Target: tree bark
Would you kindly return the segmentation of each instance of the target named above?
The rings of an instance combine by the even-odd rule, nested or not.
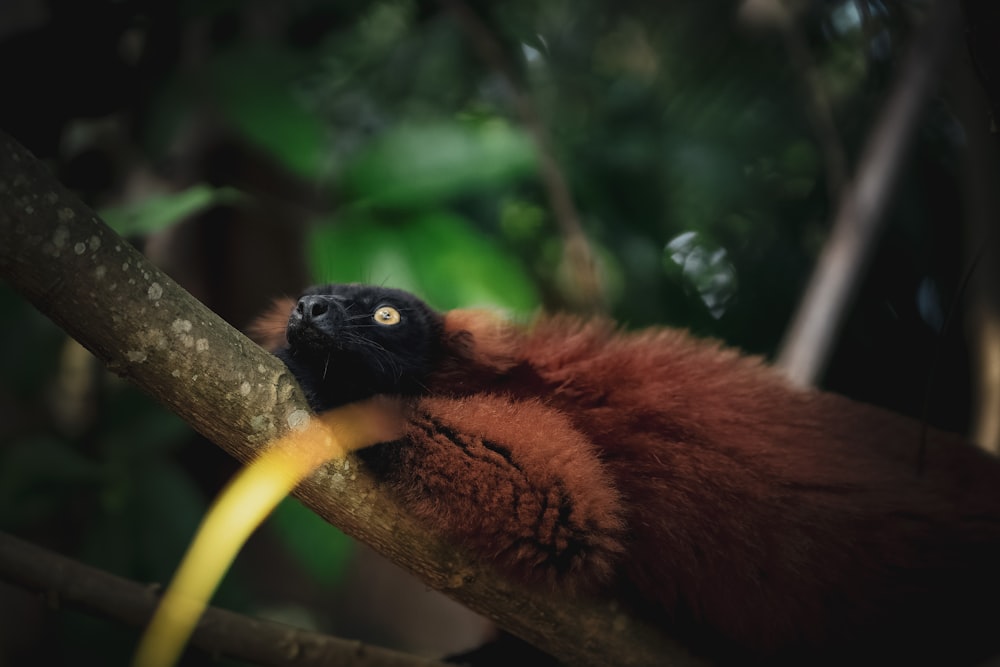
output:
[[[191,642],[214,655],[227,655],[256,664],[272,666],[319,667],[335,664],[341,667],[447,667],[444,663],[294,628],[278,622],[250,618],[221,609],[208,608],[193,633]],[[147,623],[159,599],[154,589],[72,560],[0,532],[0,578],[26,589],[45,593],[53,605],[74,607],[133,626]]]
[[[228,453],[244,462],[311,414],[299,387],[282,363],[225,323],[104,225],[95,214],[53,179],[44,166],[7,135],[0,133],[0,275],[111,369],[155,397]],[[614,601],[572,598],[519,588],[418,524],[351,458],[325,465],[297,488],[295,495],[324,519],[369,545],[427,583],[571,665],[697,665],[688,652],[654,628],[627,614]]]

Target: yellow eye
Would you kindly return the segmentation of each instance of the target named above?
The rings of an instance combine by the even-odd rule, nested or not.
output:
[[[394,308],[390,306],[382,306],[375,310],[374,319],[376,323],[389,326],[397,324],[401,321],[400,313]]]

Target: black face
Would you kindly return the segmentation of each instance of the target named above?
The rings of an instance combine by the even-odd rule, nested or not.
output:
[[[287,331],[288,347],[276,353],[295,375],[305,391],[314,410],[320,411],[377,394],[419,394],[423,389],[423,382],[438,359],[442,325],[442,317],[413,295],[400,290],[359,284],[332,284],[309,288],[299,300],[289,319]]]

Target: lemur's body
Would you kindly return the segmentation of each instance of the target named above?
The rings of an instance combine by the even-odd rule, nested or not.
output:
[[[991,653],[1000,642],[1000,463],[952,435],[931,431],[922,471],[918,473],[919,423],[833,394],[794,388],[761,361],[669,329],[624,334],[606,322],[553,316],[523,329],[474,310],[437,313],[406,292],[356,284],[315,287],[296,303],[288,302],[258,328],[298,378],[318,411],[383,392],[413,397],[406,437],[361,452],[362,459],[429,525],[493,561],[500,569],[529,582],[617,594],[723,659],[836,660],[845,657],[875,663],[891,659],[932,664],[963,664]],[[275,317],[288,322],[287,337],[276,334]]]

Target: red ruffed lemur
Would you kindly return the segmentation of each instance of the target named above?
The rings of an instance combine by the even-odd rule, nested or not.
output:
[[[480,311],[436,312],[410,293],[387,288],[344,283],[310,288],[298,301],[284,300],[256,324],[257,337],[280,357],[298,379],[315,411],[323,411],[381,393],[409,397],[405,437],[357,452],[361,460],[426,524],[526,583],[616,596],[719,662],[806,664],[974,664],[1000,647],[1000,463],[954,435],[930,430],[923,449],[920,423],[831,393],[795,388],[763,361],[668,328],[625,333],[608,321],[551,315],[521,327]]]

